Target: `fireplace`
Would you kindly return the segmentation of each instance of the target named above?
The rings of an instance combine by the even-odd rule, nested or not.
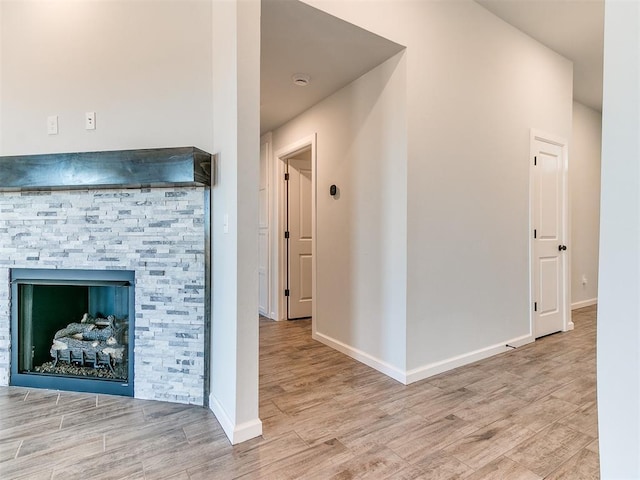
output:
[[[161,149],[0,157],[0,385],[28,385],[38,387],[114,393],[148,399],[203,405],[208,397],[208,378],[210,322],[210,178],[211,155],[192,147]]]
[[[12,306],[11,315],[12,349],[11,376],[13,385],[133,396],[133,385],[135,301],[134,297],[135,273],[130,271],[11,269],[11,290]]]

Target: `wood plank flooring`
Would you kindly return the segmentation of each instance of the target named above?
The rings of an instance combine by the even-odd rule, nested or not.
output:
[[[264,437],[231,447],[212,413],[205,408],[117,397],[9,387],[0,387],[0,479],[118,479],[169,479],[180,480],[213,479],[470,479],[599,479],[595,354],[596,307],[590,307],[572,312],[576,330],[543,338],[533,344],[406,387],[310,338],[310,321],[282,322],[260,321],[260,415],[263,422]]]

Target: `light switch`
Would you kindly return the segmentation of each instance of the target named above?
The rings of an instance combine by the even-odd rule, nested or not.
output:
[[[47,134],[50,135],[57,135],[58,133],[58,116],[56,115],[52,115],[47,118]]]
[[[229,233],[229,218],[228,214],[226,214],[224,215],[223,226],[223,231],[225,234]]]

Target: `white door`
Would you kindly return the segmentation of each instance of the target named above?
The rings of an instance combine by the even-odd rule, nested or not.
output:
[[[535,137],[533,143],[532,198],[533,236],[533,277],[532,281],[534,306],[533,323],[535,338],[566,329],[568,310],[567,281],[566,208],[566,164],[565,151],[562,145],[547,142]]]
[[[270,274],[269,239],[270,235],[269,226],[269,161],[268,163],[269,156],[270,142],[262,142],[260,150],[260,173],[259,196],[259,243],[258,252],[259,260],[258,271],[259,293],[259,313],[266,316],[270,316],[270,307],[269,303],[270,295],[270,283],[269,285]]]
[[[310,151],[288,160],[287,201],[288,261],[288,319],[311,317],[312,313],[312,176]]]

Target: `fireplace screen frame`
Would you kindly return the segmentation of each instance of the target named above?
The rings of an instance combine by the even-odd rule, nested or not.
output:
[[[112,394],[124,396],[134,396],[135,300],[135,272],[128,270],[94,270],[72,269],[10,269],[11,295],[11,360],[10,385],[81,392]],[[127,360],[127,381],[89,377],[55,375],[32,372],[20,372],[19,347],[20,343],[19,320],[20,311],[19,290],[22,285],[87,286],[126,286],[128,295],[128,318],[127,335],[128,339]]]

